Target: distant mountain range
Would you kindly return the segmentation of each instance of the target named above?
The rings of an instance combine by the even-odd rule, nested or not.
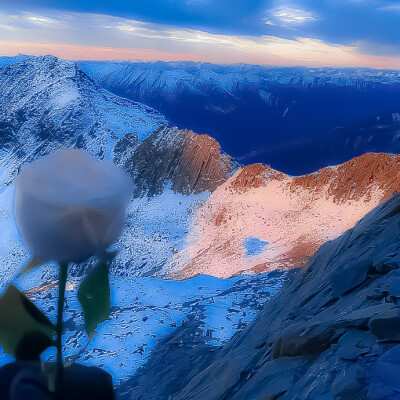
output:
[[[365,69],[333,68],[312,69],[300,67],[276,68],[247,65],[216,65],[205,63],[181,62],[145,62],[139,63],[103,61],[79,62],[80,67],[105,88],[117,94],[149,105],[160,111],[175,125],[212,136],[220,143],[223,150],[244,164],[259,162],[269,164],[275,169],[294,175],[309,173],[329,165],[339,164],[367,152],[400,152],[400,72]]]

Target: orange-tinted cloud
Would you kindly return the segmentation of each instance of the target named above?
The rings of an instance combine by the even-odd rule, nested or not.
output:
[[[400,58],[358,54],[355,48],[336,49],[322,43],[307,43],[306,39],[303,44],[282,42],[274,44],[268,43],[261,47],[253,50],[249,47],[247,52],[227,54],[227,50],[221,49],[220,54],[210,50],[207,55],[203,52],[165,52],[154,49],[119,48],[58,43],[36,43],[16,41],[8,41],[0,40],[0,55],[9,55],[23,54],[32,55],[42,55],[51,54],[61,58],[73,60],[134,60],[153,61],[157,60],[170,61],[186,60],[215,62],[216,63],[236,63],[241,62],[265,65],[281,65],[336,66],[358,66],[382,69],[400,69]]]
[[[170,53],[149,49],[131,49],[127,48],[123,49],[108,47],[54,43],[36,43],[13,41],[8,41],[0,40],[0,51],[1,55],[8,55],[10,56],[18,54],[35,55],[45,55],[50,54],[64,59],[77,60],[83,59],[88,60],[162,60],[166,61],[171,60],[189,60],[200,61],[199,57],[195,54],[187,53]]]

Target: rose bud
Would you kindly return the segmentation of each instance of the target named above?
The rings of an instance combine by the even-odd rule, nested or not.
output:
[[[97,160],[82,149],[61,150],[23,166],[16,180],[15,199],[15,214],[22,238],[28,248],[33,252],[34,256],[42,261],[80,262],[93,255],[101,255],[118,237],[124,225],[125,209],[130,199],[132,188],[132,182],[128,175],[111,162]]]

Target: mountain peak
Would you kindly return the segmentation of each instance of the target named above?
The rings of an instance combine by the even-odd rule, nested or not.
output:
[[[369,153],[353,159],[341,165],[323,168],[311,174],[295,177],[289,176],[262,164],[249,165],[240,169],[224,183],[215,190],[200,209],[195,214],[191,230],[187,237],[188,247],[175,255],[169,273],[176,278],[184,278],[205,273],[221,277],[228,277],[239,272],[248,271],[259,272],[277,269],[298,267],[306,264],[310,256],[324,243],[337,237],[352,226],[368,212],[400,190],[400,156],[381,153]],[[246,243],[251,237],[265,244],[255,253],[246,249]]]
[[[134,196],[139,197],[144,195],[151,196],[162,193],[165,185],[170,183],[172,190],[183,194],[200,193],[204,191],[213,191],[227,180],[232,170],[231,158],[222,152],[218,142],[208,135],[199,135],[189,130],[180,130],[176,128],[167,127],[155,132],[138,146],[125,163],[125,168],[134,178],[136,188]]]
[[[43,56],[28,58],[0,69],[0,124],[2,131],[0,142],[4,149],[11,148],[16,149],[16,153],[11,155],[14,159],[8,161],[9,165],[16,165],[10,178],[14,177],[20,162],[28,161],[61,147],[82,147],[101,158],[112,159],[114,145],[118,139],[129,133],[136,135],[138,141],[145,139],[160,126],[167,123],[164,117],[153,109],[142,104],[118,97],[101,88],[72,61],[65,61],[53,56]],[[3,156],[9,158],[9,153]]]
[[[309,188],[319,193],[324,186],[326,189],[327,195],[333,198],[336,203],[343,204],[349,201],[358,201],[362,199],[369,202],[376,189],[385,193],[380,201],[387,201],[395,191],[399,190],[399,175],[400,155],[384,153],[366,153],[337,166],[322,168],[315,173],[293,178],[291,185],[293,189],[300,187]]]

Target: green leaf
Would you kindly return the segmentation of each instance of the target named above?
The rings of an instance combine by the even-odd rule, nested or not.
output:
[[[44,263],[42,260],[35,256],[34,255],[22,269],[19,273],[18,276],[20,276],[24,275],[34,269],[44,264]]]
[[[21,353],[29,350],[32,355],[32,346],[39,354],[53,344],[52,337],[55,333],[55,327],[47,317],[20,291],[14,285],[9,285],[5,292],[0,298],[0,344],[5,352],[14,356]]]
[[[86,331],[91,339],[94,335],[98,324],[106,320],[109,316],[111,304],[110,303],[110,298],[109,271],[107,263],[100,261],[83,281],[80,286],[78,292],[78,298],[82,307],[86,330]]]

